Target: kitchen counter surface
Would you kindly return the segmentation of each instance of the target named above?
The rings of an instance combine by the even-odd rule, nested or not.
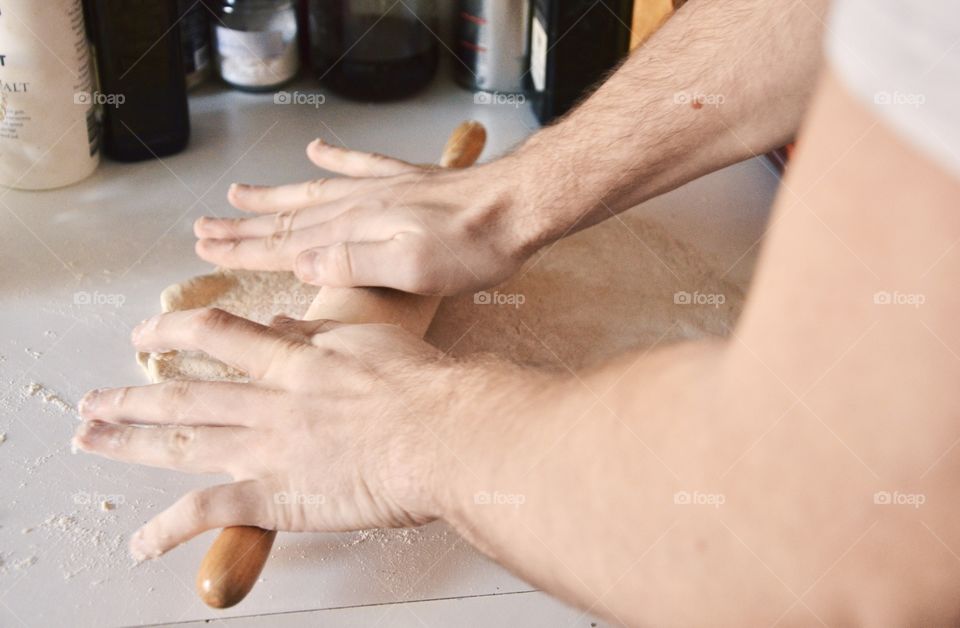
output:
[[[554,601],[487,560],[439,523],[417,530],[335,534],[281,534],[261,582],[240,606],[226,611],[210,611],[195,596],[192,577],[213,536],[212,532],[156,561],[133,567],[126,553],[127,535],[190,488],[210,484],[212,479],[120,464],[69,451],[69,440],[76,425],[75,404],[88,388],[145,383],[127,340],[134,324],[158,311],[158,295],[164,286],[211,269],[193,255],[192,222],[201,215],[232,215],[224,197],[233,181],[268,184],[300,181],[318,175],[302,151],[313,138],[421,162],[435,162],[450,131],[463,119],[477,119],[487,126],[490,140],[484,160],[506,150],[535,130],[536,120],[526,106],[475,104],[473,96],[440,77],[422,96],[390,106],[351,104],[328,95],[324,104],[275,104],[272,95],[240,94],[216,85],[203,86],[191,99],[193,134],[189,150],[177,156],[138,164],[103,163],[93,177],[71,188],[39,193],[0,189],[0,435],[0,601],[0,625],[119,625],[188,622],[237,617],[227,625],[256,625],[268,614],[270,625],[471,625],[590,626],[593,619]],[[778,179],[765,162],[756,158],[700,180],[642,206],[686,240],[707,249],[734,277],[748,277]],[[286,89],[308,95],[321,93],[305,80]]]

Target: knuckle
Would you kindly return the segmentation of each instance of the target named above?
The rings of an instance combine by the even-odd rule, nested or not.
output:
[[[117,450],[124,450],[131,446],[132,430],[134,428],[126,427],[121,427],[123,428],[116,429],[112,432],[111,437],[110,445]]]
[[[370,199],[369,203],[365,203],[368,210],[379,214],[388,212],[391,209],[395,207],[396,202],[395,197],[391,195],[392,196],[380,196]],[[401,195],[398,197],[402,197],[402,193]]]
[[[235,237],[239,237],[239,233],[246,225],[246,220],[237,218],[229,218],[225,219],[222,219],[222,224],[226,231]]]
[[[345,242],[334,245],[328,250],[327,263],[327,269],[331,276],[337,280],[344,282],[349,282],[353,277],[353,263],[351,249],[348,243]]]
[[[188,493],[181,499],[180,510],[183,518],[187,525],[193,528],[202,527],[206,519],[210,500],[207,491],[203,490],[196,490]]]
[[[262,477],[259,481],[260,489],[258,493],[261,499],[256,502],[257,506],[248,513],[248,519],[255,525],[264,529],[289,530],[285,523],[289,520],[288,507],[285,499],[286,493],[281,482],[275,477]]]
[[[337,339],[340,329],[333,329],[329,331],[316,333],[311,339],[311,343],[313,346],[310,357],[313,360],[332,360],[337,358],[341,354],[337,347],[342,347],[342,341]],[[335,341],[337,346],[332,346]]]
[[[232,322],[232,315],[221,309],[214,307],[209,307],[198,310],[193,319],[192,331],[196,337],[202,337],[208,334],[217,332],[221,330]]]
[[[307,197],[312,200],[318,199],[322,195],[324,187],[329,180],[323,178],[310,181],[307,185],[306,188]]]
[[[371,174],[375,173],[378,166],[388,162],[388,158],[380,153],[370,152],[360,152],[358,151],[353,153],[352,157],[356,166],[371,169]]]
[[[349,149],[339,146],[326,146],[326,159],[336,166],[341,166],[351,157],[352,153]]]
[[[165,446],[168,454],[171,459],[177,461],[183,461],[188,459],[192,451],[192,444],[195,438],[195,430],[190,427],[181,426],[169,429],[166,438]]]
[[[128,401],[128,398],[132,389],[129,387],[121,387],[116,390],[114,394],[113,404],[118,408],[122,408],[126,406]]]
[[[333,361],[339,359],[341,354],[337,350],[327,346],[319,346],[317,349],[316,357],[321,360],[326,361]]]
[[[264,362],[260,371],[256,373],[250,373],[256,379],[271,379],[276,378],[282,381],[293,375],[302,367],[300,358],[305,345],[302,340],[292,335],[286,335],[274,339],[267,353],[269,357]]]
[[[185,380],[170,380],[161,384],[160,406],[168,408],[179,405],[186,401],[190,396],[190,383]]]
[[[232,260],[236,258],[238,253],[237,250],[242,240],[237,237],[231,237],[219,241],[213,249],[209,250],[210,253],[222,259]]]

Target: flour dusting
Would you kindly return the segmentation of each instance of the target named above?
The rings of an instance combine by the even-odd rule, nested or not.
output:
[[[44,403],[66,414],[76,414],[76,408],[71,404],[63,399],[61,395],[40,383],[32,382],[24,387],[24,392],[27,397],[38,398]]]

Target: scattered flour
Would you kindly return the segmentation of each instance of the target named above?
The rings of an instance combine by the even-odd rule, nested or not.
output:
[[[37,528],[52,537],[61,537],[65,542],[66,551],[62,553],[59,566],[64,579],[68,580],[84,572],[100,572],[109,574],[115,571],[117,567],[125,562],[126,551],[123,536],[119,534],[108,534],[102,521],[89,524],[82,523],[77,513],[49,515]]]
[[[13,568],[17,570],[22,570],[28,568],[37,562],[38,560],[37,556],[32,555],[17,561],[13,562]]]
[[[6,574],[12,571],[23,571],[29,568],[38,562],[38,558],[35,554],[31,554],[22,558],[16,559],[12,558],[10,554],[0,554],[0,574]]]
[[[451,546],[451,542],[460,543],[459,536],[455,542],[449,538],[449,530],[445,527],[428,526],[427,528],[373,529],[354,532],[342,541],[341,546],[351,552],[362,573],[375,579],[379,585],[401,597],[408,592],[412,581],[410,577],[420,569],[428,567],[445,556]]]
[[[407,545],[411,545],[421,540],[422,536],[421,531],[417,528],[403,528],[401,529],[375,529],[363,530],[356,532],[354,538],[347,542],[345,546],[354,546],[371,541],[378,543],[381,548],[386,548],[392,544],[397,543],[401,543]]]
[[[76,408],[61,397],[60,394],[41,384],[36,382],[32,382],[24,387],[25,396],[40,399],[45,403],[57,409],[66,414],[76,414]]]

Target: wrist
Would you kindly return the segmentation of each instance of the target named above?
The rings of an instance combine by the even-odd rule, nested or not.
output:
[[[482,413],[483,393],[487,378],[473,365],[442,360],[430,376],[431,386],[428,397],[438,400],[438,404],[425,420],[425,429],[419,431],[420,448],[429,462],[423,466],[427,474],[422,481],[427,505],[433,517],[445,519],[450,513],[458,493],[459,479],[464,472],[469,472],[468,463],[461,457],[463,453],[462,440],[469,440],[476,429],[476,413]]]
[[[482,186],[475,194],[474,201],[465,217],[464,229],[496,248],[502,257],[523,262],[541,247],[549,243],[548,234],[556,229],[549,213],[539,211],[536,200],[537,192],[526,172],[525,157],[518,154],[509,154],[494,161],[472,168],[464,174]]]
[[[506,472],[504,460],[518,460],[523,456],[514,449],[524,449],[523,433],[535,429],[536,418],[548,415],[544,410],[547,400],[555,396],[553,391],[554,376],[497,360],[473,360],[446,367],[435,379],[439,387],[435,392],[447,401],[443,411],[436,416],[430,430],[431,447],[427,448],[433,461],[429,482],[433,515],[457,526],[466,519],[463,513],[475,505],[478,492],[493,490],[501,481],[500,474]]]
[[[575,149],[566,127],[568,123],[564,120],[533,135],[509,157],[511,161],[507,166],[515,179],[518,217],[516,221],[522,223],[531,252],[548,245],[596,221],[591,219],[581,223],[585,216],[593,214],[599,205],[600,198],[594,191],[600,189],[584,175],[594,169],[594,164],[583,161],[590,151],[583,149]]]

